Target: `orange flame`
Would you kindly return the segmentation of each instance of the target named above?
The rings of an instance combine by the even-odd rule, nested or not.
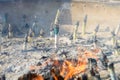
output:
[[[62,66],[63,68],[62,68],[61,74],[63,76],[63,74],[65,74],[66,73],[66,75],[65,75],[65,79],[64,80],[67,80],[73,77],[74,75],[79,74],[85,72],[87,66],[87,62],[86,61],[81,61],[81,60],[83,60],[83,59],[81,59],[82,57],[79,59],[80,61],[78,61],[78,63],[75,65],[76,64],[66,60],[64,61],[64,63],[66,65]],[[67,73],[66,72],[67,72]]]
[[[62,69],[60,74],[62,75],[60,76],[65,76],[65,79],[63,80],[67,80],[71,78],[75,75],[79,74],[84,73],[87,69],[88,58],[93,58],[97,60],[98,58],[96,54],[89,51],[85,51],[84,54],[80,55],[77,62],[78,63],[66,60],[64,62],[62,66]]]
[[[88,64],[87,66],[88,62],[88,58],[93,58],[97,60],[98,60],[97,54],[95,54],[99,52],[99,50],[96,50],[92,52],[93,51],[89,51],[83,50],[82,54],[83,53],[82,55],[81,53],[76,61],[70,60],[64,60],[64,61],[61,65],[59,61],[60,60],[55,59],[57,60],[53,60],[49,59],[42,64],[44,65],[38,66],[31,66],[30,68],[31,70],[35,69],[39,69],[44,66],[48,64],[48,63],[52,61],[54,63],[51,65],[58,67],[60,67],[60,75],[65,78],[63,79],[66,80],[70,79],[74,76],[78,74],[84,73],[87,69]],[[54,72],[52,72],[52,75],[55,80],[59,80],[58,79]]]
[[[44,79],[41,75],[37,75],[37,77],[35,78],[32,79],[34,80],[44,80]]]

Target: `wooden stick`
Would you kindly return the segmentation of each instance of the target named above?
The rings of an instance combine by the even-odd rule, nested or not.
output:
[[[110,63],[108,66],[108,70],[110,74],[111,80],[118,80],[115,73],[114,67],[114,63]]]
[[[0,30],[0,53],[2,50],[2,32]]]
[[[26,34],[24,38],[24,42],[23,49],[26,50],[27,50],[27,46],[28,40],[28,35]]]
[[[54,23],[55,24],[59,23],[58,22],[58,18],[60,14],[60,10],[58,8],[57,12]]]
[[[2,32],[0,30],[0,53],[2,50]]]
[[[79,21],[78,21],[75,26],[73,34],[73,40],[74,42],[77,38],[77,34],[79,23]]]
[[[115,30],[115,35],[117,36],[118,33],[120,29],[120,24]]]
[[[11,24],[9,24],[8,29],[8,38],[12,38],[13,36],[12,31]]]
[[[94,48],[97,48],[97,33],[99,29],[99,24],[98,24],[95,29],[93,33],[93,38],[94,42],[93,45],[94,43]]]
[[[113,49],[116,43],[116,36],[114,31],[111,32],[112,37],[112,41]]]
[[[87,14],[84,19],[84,22],[82,28],[82,35],[85,35],[86,29],[87,18]]]
[[[2,50],[2,24],[0,24],[0,53]]]
[[[119,52],[117,43],[117,39],[116,39],[118,32],[118,28],[114,31],[116,32],[113,31],[111,32],[112,36],[112,43],[114,50],[115,55],[119,55]]]

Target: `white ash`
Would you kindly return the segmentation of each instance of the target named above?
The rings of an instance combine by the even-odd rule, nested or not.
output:
[[[65,38],[61,38],[61,39],[63,42],[59,43],[60,45],[57,52],[55,52],[54,45],[55,44],[50,44],[45,43],[44,46],[38,47],[38,49],[35,49],[28,44],[29,47],[28,48],[26,52],[23,52],[22,49],[22,41],[17,41],[11,40],[10,42],[8,41],[3,43],[3,45],[8,44],[6,45],[10,45],[2,50],[4,51],[0,54],[0,74],[5,73],[6,75],[7,80],[17,80],[17,78],[24,74],[28,72],[31,65],[42,65],[45,61],[49,59],[53,59],[53,61],[56,57],[59,60],[63,61],[65,59],[74,59],[78,58],[78,53],[77,48],[81,46],[81,45],[84,46],[90,50],[91,50],[92,45],[91,47],[92,42],[88,42],[87,43],[88,39],[79,39],[78,38],[77,43],[62,44],[66,39]],[[113,50],[111,46],[112,45],[107,45],[104,41],[100,41],[98,46],[100,47],[107,56],[109,54],[108,58],[110,62],[114,62],[116,63],[115,67],[117,65],[119,61],[119,57],[117,57],[111,56]],[[39,73],[45,76],[46,78],[50,72],[49,73],[50,68],[51,70],[52,62],[51,62],[46,65],[48,66],[44,66],[36,73]],[[41,40],[38,40],[38,44],[39,43]],[[36,46],[37,45],[32,45],[32,46]],[[70,42],[68,41],[65,41],[65,42]],[[103,45],[104,43],[105,45]],[[49,45],[49,48],[48,46]]]

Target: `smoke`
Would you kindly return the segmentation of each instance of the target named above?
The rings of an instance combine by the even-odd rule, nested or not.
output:
[[[64,9],[70,9],[71,7],[71,3],[70,2],[66,2],[62,4],[61,8]]]

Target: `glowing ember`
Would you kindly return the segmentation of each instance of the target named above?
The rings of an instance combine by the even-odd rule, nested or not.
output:
[[[34,73],[30,73],[23,75],[23,76],[18,78],[18,80],[44,80],[44,78],[40,75],[38,75]]]
[[[98,56],[97,58],[96,54],[98,51],[99,50],[95,50],[94,52],[84,50],[83,53],[84,54],[80,54],[77,60],[72,59],[70,60],[66,60],[68,59],[64,60],[61,64],[59,60],[55,59],[56,60],[49,59],[42,64],[44,65],[38,66],[32,66],[31,65],[30,70],[39,69],[44,66],[45,66],[50,62],[51,62],[53,67],[56,66],[54,67],[58,67],[59,71],[59,75],[65,78],[63,79],[66,80],[67,80],[72,78],[78,74],[80,74],[85,73],[88,67],[88,59],[91,58],[97,60],[98,60]],[[56,74],[55,75],[55,70],[51,70],[51,76],[56,80],[58,80],[58,78]]]

